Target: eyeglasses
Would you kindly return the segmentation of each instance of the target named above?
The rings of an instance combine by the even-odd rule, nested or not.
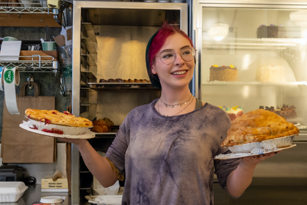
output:
[[[171,50],[165,50],[161,52],[158,56],[160,58],[161,62],[167,65],[173,64],[176,58],[176,53],[175,51],[170,49]],[[195,55],[195,51],[197,51],[192,47],[185,47],[181,49],[180,49],[179,53],[181,57],[184,61],[188,62],[194,59]]]

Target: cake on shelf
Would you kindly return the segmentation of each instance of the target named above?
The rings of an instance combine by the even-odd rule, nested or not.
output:
[[[226,66],[225,65],[221,66],[216,65],[212,65],[210,68],[210,81],[237,81],[238,79],[238,71],[236,67],[232,65]]]
[[[282,104],[284,105],[280,108],[277,106],[276,110],[274,107],[275,106],[268,107],[270,106],[260,106],[259,109],[263,109],[273,112],[282,117],[283,117],[288,120],[289,119],[293,119],[297,117],[296,111],[296,107],[293,105],[289,106],[289,105]]]
[[[271,24],[268,26],[267,26],[263,24],[259,26],[257,30],[257,38],[286,38],[286,29],[282,25],[278,26],[274,25],[275,24]]]
[[[231,120],[232,121],[241,116],[245,113],[243,113],[243,108],[241,106],[229,107],[229,108],[225,106],[221,107],[220,105],[220,108],[224,110],[228,115]]]
[[[279,83],[286,82],[286,76],[284,67],[279,65],[262,65],[256,68],[256,81],[260,82],[264,82]]]

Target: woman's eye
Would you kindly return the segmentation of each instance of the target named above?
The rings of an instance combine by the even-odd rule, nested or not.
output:
[[[165,59],[173,57],[173,54],[166,54],[162,55],[162,58]]]
[[[190,55],[191,53],[191,51],[185,51],[181,53],[184,55]]]

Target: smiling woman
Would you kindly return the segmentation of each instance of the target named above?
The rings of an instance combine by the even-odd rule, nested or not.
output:
[[[189,90],[189,83],[192,79],[195,63],[195,50],[191,41],[183,31],[171,25],[166,24],[150,39],[146,51],[146,62],[148,74],[153,85],[161,89],[161,97],[148,104],[134,108],[126,117],[124,121],[120,126],[115,138],[104,157],[99,156],[87,141],[68,140],[76,144],[88,168],[104,187],[114,184],[116,180],[125,180],[125,185],[122,204],[166,204],[170,205],[189,204],[214,204],[213,191],[213,176],[215,171],[221,186],[234,196],[240,196],[249,185],[251,181],[253,171],[257,163],[273,155],[268,155],[253,159],[236,159],[213,161],[216,155],[230,153],[227,148],[220,145],[227,136],[227,131],[230,127],[231,122],[225,111],[215,106],[202,102],[194,97]]]

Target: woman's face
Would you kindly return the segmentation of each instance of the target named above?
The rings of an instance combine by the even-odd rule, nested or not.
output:
[[[185,49],[191,47],[189,40],[180,34],[176,33],[167,38],[164,44],[157,54],[154,61],[152,68],[152,73],[158,75],[162,88],[166,86],[174,88],[184,87],[188,85],[192,78],[195,64],[194,62],[194,58],[189,61],[185,61],[180,54],[185,55]],[[167,53],[172,53],[172,49],[176,53],[174,62],[170,64],[165,64],[166,60],[168,57]],[[161,56],[163,58],[161,61]]]

